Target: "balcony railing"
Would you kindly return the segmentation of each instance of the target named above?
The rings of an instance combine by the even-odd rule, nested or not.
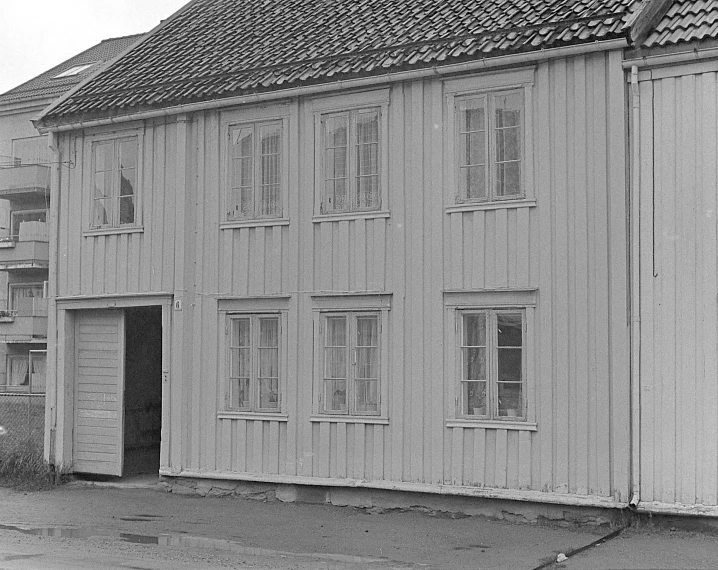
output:
[[[47,337],[47,299],[39,296],[21,297],[14,299],[13,306],[5,310],[0,310],[0,337],[6,342],[26,342],[30,340]]]
[[[35,268],[49,268],[49,250],[48,227],[45,221],[20,222],[18,234],[0,237],[0,271]]]
[[[11,200],[16,199],[25,199],[40,195],[40,196],[49,194],[50,188],[50,167],[42,164],[25,164],[15,165],[15,162],[4,162],[0,161],[0,197]]]

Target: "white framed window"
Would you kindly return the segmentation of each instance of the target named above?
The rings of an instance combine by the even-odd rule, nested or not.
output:
[[[526,324],[525,309],[505,309],[457,310],[457,344],[460,375],[458,379],[457,396],[457,416],[492,420],[503,419],[526,420]]]
[[[533,68],[452,80],[446,82],[449,127],[445,138],[450,162],[447,190],[447,207],[457,209],[480,209],[488,207],[510,207],[534,201],[533,185],[532,101]]]
[[[445,291],[444,296],[446,306],[445,339],[447,371],[445,389],[447,400],[447,427],[476,427],[527,430],[537,430],[535,406],[536,378],[535,354],[537,340],[534,333],[536,305],[538,298],[538,289],[511,289],[507,290],[467,290]]]
[[[46,384],[46,358],[47,354],[46,350],[31,350],[28,354],[16,355],[8,355],[6,366],[6,379],[4,384],[0,384],[0,391],[11,392],[44,393]]]
[[[261,412],[278,413],[281,409],[281,388],[284,371],[282,359],[283,329],[282,318],[280,313],[248,314],[231,314],[227,316],[227,368],[226,411],[245,412]]]
[[[286,119],[269,120],[228,125],[226,192],[224,221],[229,222],[246,220],[283,218],[288,182],[288,141],[286,133]]]
[[[458,96],[455,101],[457,149],[455,169],[458,183],[457,201],[492,201],[521,198],[524,194],[522,175],[523,165],[523,94],[522,89]]]
[[[90,229],[100,229],[130,227],[137,226],[139,222],[138,201],[139,161],[140,151],[137,135],[93,141],[91,148],[91,186],[92,197],[90,212]]]
[[[314,396],[314,416],[311,421],[358,421],[388,423],[388,354],[390,295],[378,293],[349,295],[313,294],[314,312],[315,379]]]
[[[323,177],[322,213],[332,213],[374,210],[379,210],[381,205],[380,182],[380,125],[381,109],[376,107],[322,115],[322,149],[324,170]]]
[[[312,101],[315,117],[315,211],[318,216],[374,216],[381,212],[385,214],[388,203],[388,89],[369,92],[326,97]]]
[[[321,413],[357,415],[380,415],[380,350],[381,320],[379,312],[332,312],[322,314],[321,336],[323,341],[322,350],[322,383],[320,397]]]

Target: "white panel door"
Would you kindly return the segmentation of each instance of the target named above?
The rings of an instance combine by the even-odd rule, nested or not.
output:
[[[75,379],[73,449],[73,471],[121,476],[123,467],[123,423],[124,359],[125,345],[124,312],[116,310],[80,311],[76,320],[75,337]]]

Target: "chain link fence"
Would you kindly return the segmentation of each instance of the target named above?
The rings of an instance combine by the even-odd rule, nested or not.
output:
[[[45,394],[18,394],[2,393],[0,397],[0,426],[4,427],[7,434],[0,439],[0,450],[14,448],[19,445],[35,445],[42,451],[44,442]]]

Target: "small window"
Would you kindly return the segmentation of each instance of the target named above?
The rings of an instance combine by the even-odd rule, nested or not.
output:
[[[381,111],[379,107],[338,113],[324,114],[321,118],[322,129],[323,187],[321,206],[321,214],[377,210],[381,205],[381,161],[382,151],[380,147],[381,131]]]
[[[320,399],[321,412],[329,414],[370,415],[378,415],[380,410],[379,404],[380,384],[380,347],[381,321],[379,313],[351,313],[326,313],[322,315],[322,348],[323,356],[321,367],[323,372]]]
[[[513,309],[499,310],[458,310],[457,334],[460,377],[458,382],[457,411],[459,416],[476,419],[503,420],[526,420],[526,390],[525,311]]]
[[[229,127],[228,187],[226,201],[226,221],[266,218],[281,218],[283,211],[283,197],[285,190],[285,163],[282,120],[242,125],[233,125]]]
[[[456,127],[456,173],[458,184],[456,191],[457,202],[484,202],[523,198],[525,194],[522,173],[523,165],[523,92],[519,90],[462,96],[455,99]]]
[[[135,225],[137,221],[138,145],[137,137],[98,141],[92,144],[92,161],[93,167],[92,178],[93,190],[91,227],[95,229],[112,228]]]
[[[0,391],[11,392],[21,392],[44,393],[46,384],[46,351],[32,350],[28,354],[18,355],[7,355],[7,369],[5,383],[0,385]]]
[[[280,350],[282,329],[280,315],[256,315],[229,316],[229,381],[227,395],[227,411],[238,411],[280,412],[280,391],[281,367]]]
[[[86,64],[82,64],[74,66],[64,71],[53,77],[53,79],[74,76],[91,67],[95,64],[93,63]]]

